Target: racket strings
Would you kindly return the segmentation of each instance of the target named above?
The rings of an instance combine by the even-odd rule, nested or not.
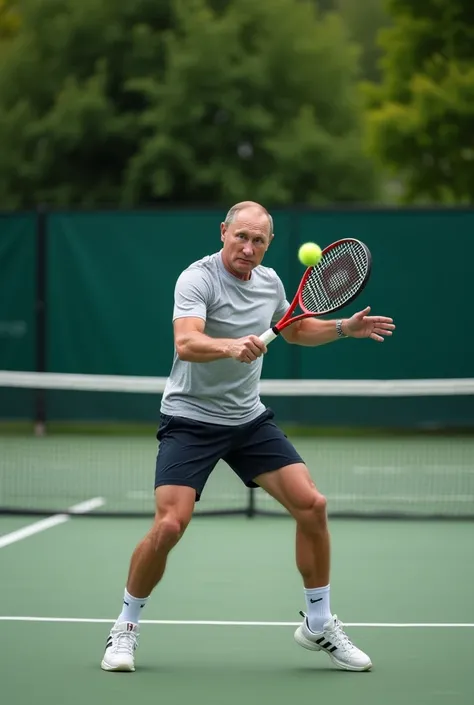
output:
[[[361,243],[354,241],[342,243],[324,254],[322,259],[318,265],[314,267],[301,292],[301,300],[305,309],[312,312],[318,312],[342,306],[353,297],[360,287],[366,277],[369,266],[369,257],[366,249]]]

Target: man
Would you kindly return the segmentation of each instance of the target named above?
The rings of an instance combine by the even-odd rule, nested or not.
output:
[[[326,499],[316,488],[302,459],[293,446],[272,420],[274,414],[261,403],[258,389],[265,346],[257,336],[280,319],[289,306],[282,283],[274,270],[260,265],[273,237],[273,219],[262,205],[248,201],[233,205],[221,226],[222,250],[193,264],[178,277],[173,316],[175,352],[172,368],[162,399],[160,425],[157,436],[160,441],[155,478],[156,515],[152,528],[136,548],[131,558],[122,611],[110,633],[101,667],[108,671],[133,671],[140,613],[164,573],[168,554],[183,535],[209,476],[219,459],[225,460],[247,486],[260,486],[286,508],[296,521],[296,563],[303,580],[307,613],[302,624],[295,632],[295,640],[306,649],[325,651],[339,668],[356,671],[369,670],[372,664],[369,657],[350,642],[336,616],[331,614],[329,592],[330,542],[326,516]],[[394,326],[391,318],[369,316],[368,308],[343,321],[306,319],[289,326],[281,334],[288,343],[315,346],[336,341],[339,337],[370,338],[379,342],[392,333]]]

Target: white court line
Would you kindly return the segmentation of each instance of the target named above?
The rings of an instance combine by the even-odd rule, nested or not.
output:
[[[301,625],[301,620],[297,622],[231,621],[197,620],[145,620],[140,620],[140,624],[161,625],[186,626],[232,626],[255,627],[294,627]],[[474,628],[474,623],[356,623],[344,622],[344,626],[350,627],[373,628]],[[90,618],[37,617],[31,616],[0,616],[0,621],[31,622],[64,623],[86,623],[90,624],[109,623],[114,623],[116,619]]]
[[[11,532],[0,537],[0,548],[1,548],[53,527],[67,522],[71,517],[67,514],[58,514],[44,519],[40,520],[15,531]],[[68,511],[77,514],[86,513],[105,504],[105,499],[101,497],[96,497],[70,507]]]
[[[78,514],[87,513],[104,505],[105,503],[105,499],[101,497],[96,497],[77,504],[69,508],[68,511],[74,514]]]

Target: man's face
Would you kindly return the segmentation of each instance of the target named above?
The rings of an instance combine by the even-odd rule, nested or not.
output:
[[[233,223],[229,225],[221,224],[221,239],[223,243],[223,257],[225,265],[240,278],[247,278],[251,271],[260,264],[273,236],[269,231],[270,227],[268,216],[261,210],[254,208],[247,208],[238,212]]]

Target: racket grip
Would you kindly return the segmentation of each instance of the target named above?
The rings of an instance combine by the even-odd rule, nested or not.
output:
[[[274,340],[277,336],[277,335],[272,328],[270,328],[261,335],[259,337],[262,342],[266,345],[267,345]]]

